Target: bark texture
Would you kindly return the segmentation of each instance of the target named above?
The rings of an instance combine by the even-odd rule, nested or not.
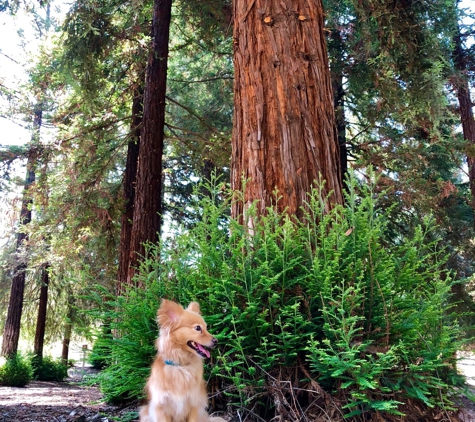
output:
[[[321,177],[326,181],[325,192],[334,191],[331,202],[342,203],[341,181],[338,161],[339,151],[335,123],[332,91],[325,39],[323,31],[323,10],[321,0],[297,0],[291,1],[269,0],[234,0],[234,28],[235,102],[232,162],[232,186],[234,190],[243,191],[242,178],[248,180],[244,194],[244,203],[235,202],[231,213],[236,219],[255,200],[259,201],[257,210],[261,213],[275,201],[273,193],[276,189],[282,198],[278,204],[280,212],[286,208],[290,215],[301,216],[300,207],[304,204],[315,180]]]
[[[338,29],[334,29],[331,33],[330,38],[332,44],[334,56],[333,61],[330,65],[333,95],[337,133],[337,139],[339,151],[340,175],[343,185],[345,185],[345,181],[348,170],[348,150],[346,141],[346,137],[345,102],[344,77],[343,72],[345,64],[345,60],[343,56],[343,42],[340,31]]]
[[[42,269],[42,278],[41,282],[39,304],[38,309],[37,320],[34,343],[34,355],[41,361],[43,357],[43,352],[44,342],[46,323],[47,309],[48,299],[48,291],[50,278],[49,277],[49,264],[46,264]]]
[[[128,144],[126,165],[123,183],[124,201],[124,212],[121,219],[120,245],[118,275],[117,290],[118,296],[122,293],[127,282],[129,268],[131,235],[132,231],[135,194],[135,186],[140,145],[140,137],[143,109],[143,88],[139,86],[134,95],[132,108],[131,139]]]
[[[467,153],[468,172],[471,196],[471,206],[475,213],[475,120],[473,114],[473,106],[470,93],[469,82],[467,75],[467,70],[466,53],[463,48],[460,31],[454,38],[454,62],[456,69],[459,73],[458,77],[455,80],[454,86],[456,90],[459,104],[459,108],[462,126],[463,135],[468,144]],[[473,224],[475,228],[475,218]]]
[[[158,243],[161,223],[162,177],[162,159],[164,139],[165,105],[169,34],[172,0],[155,0],[154,5],[152,25],[152,47],[147,67],[146,80],[144,98],[143,125],[137,171],[133,224],[131,236],[130,256],[128,278],[127,282],[131,284],[139,261],[145,253],[144,242]]]
[[[29,237],[27,233],[23,231],[23,227],[31,222],[31,208],[32,200],[28,192],[29,187],[33,184],[35,180],[34,165],[36,160],[35,153],[30,152],[27,164],[27,174],[20,215],[20,230],[17,236],[16,264],[13,273],[7,316],[3,334],[2,355],[8,357],[14,355],[17,351],[20,332],[20,326],[23,307],[26,273],[27,263],[23,248],[28,241]]]
[[[17,353],[20,333],[21,319],[23,308],[25,284],[27,263],[26,256],[22,256],[23,249],[28,241],[29,237],[24,227],[31,222],[32,214],[31,210],[32,198],[29,192],[30,187],[35,181],[35,168],[37,155],[37,151],[35,146],[38,139],[42,121],[42,110],[41,105],[38,105],[34,113],[32,141],[27,161],[27,170],[20,213],[19,230],[17,234],[16,255],[16,262],[13,274],[8,309],[3,334],[2,350],[1,354],[7,358]]]
[[[66,320],[66,324],[64,329],[62,346],[62,350],[61,359],[62,363],[67,364],[69,355],[69,347],[72,333],[73,323],[75,317],[74,298],[73,294],[71,290],[68,290],[68,304]]]

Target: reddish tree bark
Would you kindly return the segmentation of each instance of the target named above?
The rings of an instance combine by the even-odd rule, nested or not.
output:
[[[231,213],[236,219],[254,201],[259,201],[258,211],[262,213],[274,201],[273,192],[277,189],[282,198],[278,205],[279,212],[286,208],[290,215],[300,216],[302,206],[315,181],[321,176],[326,182],[324,194],[334,190],[332,202],[342,203],[341,183],[338,159],[339,151],[336,131],[332,91],[325,39],[323,32],[323,12],[321,0],[299,0],[283,2],[279,0],[234,0],[234,43],[235,89],[232,165],[232,189],[243,191],[242,178],[248,179],[244,195],[244,203],[235,202]]]
[[[154,4],[152,24],[152,48],[150,53],[147,67],[144,100],[143,125],[137,171],[133,223],[131,237],[128,283],[131,283],[140,259],[145,253],[144,242],[158,243],[161,223],[162,159],[164,138],[165,104],[169,33],[172,0],[155,0]]]
[[[62,363],[67,364],[69,355],[69,348],[72,332],[74,316],[75,316],[74,303],[74,298],[73,294],[70,289],[68,292],[68,304],[66,320],[66,324],[64,330],[62,346],[62,350],[61,359]]]
[[[337,133],[337,140],[339,151],[340,175],[343,185],[345,184],[345,180],[348,170],[348,150],[346,140],[345,98],[344,81],[344,76],[343,71],[345,63],[345,60],[343,56],[343,42],[340,31],[337,28],[331,31],[330,39],[333,44],[333,51],[335,55],[330,66],[331,74],[333,96]]]
[[[21,256],[22,248],[29,238],[28,234],[21,228],[31,222],[31,208],[32,200],[28,192],[29,187],[34,183],[35,179],[34,167],[36,159],[34,152],[30,152],[27,164],[27,174],[20,215],[20,224],[19,229],[20,231],[17,235],[16,265],[13,272],[8,311],[3,334],[2,355],[8,357],[14,355],[17,351],[20,332],[20,325],[23,307],[25,284],[27,263],[25,256]]]
[[[35,357],[41,361],[43,357],[43,352],[45,332],[46,325],[47,307],[48,302],[49,274],[49,265],[48,263],[42,267],[42,278],[41,282],[39,302],[35,335],[34,344],[34,353]]]
[[[132,109],[132,120],[131,127],[132,135],[128,145],[126,165],[123,183],[124,197],[124,212],[121,219],[120,245],[118,275],[117,288],[117,294],[120,295],[123,291],[127,283],[130,255],[130,247],[133,219],[133,215],[135,195],[135,186],[137,169],[140,146],[140,137],[143,109],[143,88],[139,87],[134,94]]]
[[[462,36],[458,28],[458,32],[454,38],[454,50],[453,55],[455,67],[459,73],[458,77],[454,79],[454,87],[456,91],[459,104],[459,110],[461,119],[463,135],[469,146],[467,156],[468,172],[471,197],[471,206],[475,213],[475,120],[473,114],[473,108],[469,86],[469,81],[467,75],[467,70],[466,53],[464,50],[462,42]],[[473,223],[475,228],[475,218]]]
[[[30,187],[35,181],[35,169],[37,152],[35,146],[38,139],[42,121],[42,110],[40,104],[34,112],[34,116],[32,142],[27,161],[27,170],[20,214],[20,218],[19,231],[17,235],[16,256],[16,264],[13,272],[12,283],[6,320],[3,333],[2,354],[4,356],[9,357],[17,353],[20,333],[21,319],[23,308],[25,284],[27,263],[26,258],[21,256],[21,252],[24,245],[28,242],[29,236],[24,230],[26,225],[30,224],[32,215],[31,210],[32,198],[29,192]]]

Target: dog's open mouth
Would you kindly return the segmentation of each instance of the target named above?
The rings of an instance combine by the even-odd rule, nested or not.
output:
[[[210,352],[206,349],[200,344],[196,342],[192,341],[189,341],[188,340],[187,345],[198,353],[201,357],[206,358],[210,358]]]

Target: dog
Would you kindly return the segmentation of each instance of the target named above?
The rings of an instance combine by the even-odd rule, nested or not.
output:
[[[206,410],[208,401],[206,387],[203,377],[203,358],[210,358],[210,352],[206,349],[216,347],[217,341],[207,330],[207,326],[201,315],[199,303],[191,302],[185,310],[179,303],[163,299],[158,310],[157,319],[160,329],[158,338],[156,342],[157,354],[151,368],[151,373],[145,388],[149,403],[140,410],[140,422],[226,422],[223,418],[209,416]]]

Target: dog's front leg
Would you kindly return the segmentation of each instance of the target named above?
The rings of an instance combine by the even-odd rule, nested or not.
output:
[[[145,406],[143,406],[140,411],[139,420],[141,422],[151,422],[151,420],[149,414],[149,406],[147,405]]]
[[[155,406],[153,407],[149,405],[149,415],[151,422],[172,422],[172,416],[164,412],[163,411],[159,406]]]
[[[199,415],[199,409],[195,407],[191,409],[188,415],[187,422],[200,422]]]

